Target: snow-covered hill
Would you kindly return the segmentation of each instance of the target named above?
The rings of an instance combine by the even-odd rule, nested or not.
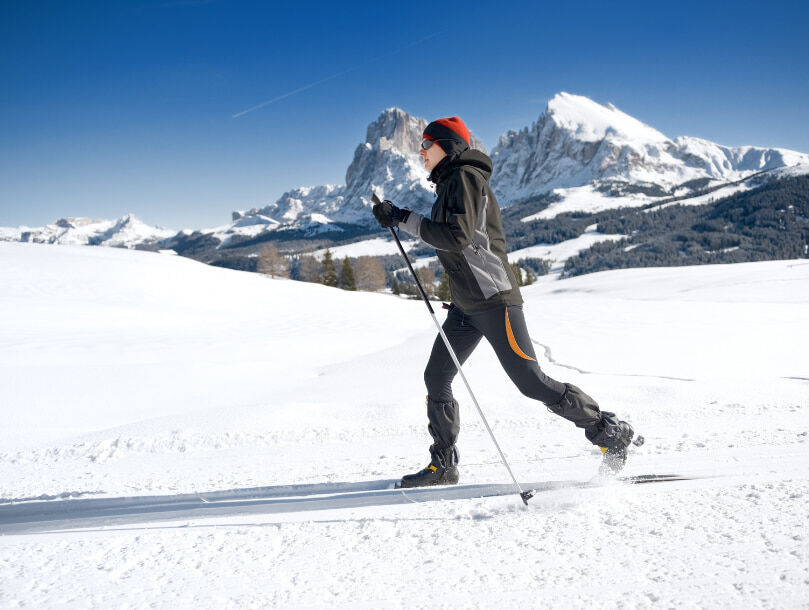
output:
[[[711,180],[693,191],[687,188],[674,189],[670,196],[652,196],[638,192],[629,194],[605,191],[598,181],[578,187],[552,189],[556,199],[540,212],[529,214],[521,218],[524,223],[537,219],[551,219],[562,213],[572,213],[577,212],[594,213],[617,208],[631,208],[648,205],[651,210],[675,204],[689,206],[704,205],[718,202],[725,198],[794,176],[809,175],[809,163],[798,163],[794,165],[772,168],[747,174],[744,178],[732,181]]]
[[[170,603],[174,607],[559,607],[804,607],[809,570],[805,530],[809,492],[806,345],[809,341],[809,265],[806,260],[668,269],[635,269],[540,283],[524,289],[526,316],[543,369],[551,376],[575,383],[632,422],[648,439],[631,457],[626,474],[679,473],[708,478],[641,486],[575,487],[595,473],[600,458],[575,427],[518,393],[484,343],[464,367],[518,479],[542,489],[526,508],[515,495],[480,498],[481,485],[508,483],[507,475],[461,384],[455,387],[462,406],[461,481],[452,500],[440,488],[406,496],[387,487],[402,474],[424,466],[428,458],[422,370],[436,331],[421,303],[379,294],[355,293],[206,266],[184,258],[126,250],[0,242],[0,405],[0,605],[10,607],[120,607]],[[91,520],[71,517],[78,506],[90,506]],[[44,521],[47,509],[62,514],[59,524]]]

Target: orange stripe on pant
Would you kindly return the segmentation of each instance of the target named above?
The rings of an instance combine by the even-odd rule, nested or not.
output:
[[[517,343],[515,338],[511,327],[508,313],[508,309],[506,307],[505,314],[505,320],[507,336],[508,341],[511,348],[518,356],[526,360],[535,361],[535,359],[529,356],[523,352]]]

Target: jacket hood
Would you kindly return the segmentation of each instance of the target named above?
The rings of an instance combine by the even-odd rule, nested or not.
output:
[[[493,167],[491,159],[484,153],[478,150],[468,149],[462,152],[447,156],[438,163],[429,175],[429,180],[434,183],[439,184],[443,179],[446,176],[457,168],[464,166],[470,166],[480,171],[488,183]]]

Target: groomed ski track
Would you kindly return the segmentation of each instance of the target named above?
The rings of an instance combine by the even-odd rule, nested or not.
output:
[[[95,528],[109,528],[167,521],[190,520],[260,514],[272,514],[354,508],[447,500],[456,500],[513,495],[519,501],[513,484],[481,484],[403,489],[394,489],[395,479],[353,483],[337,483],[249,488],[210,492],[171,495],[73,499],[0,504],[0,535],[24,534]],[[638,484],[686,481],[696,478],[682,475],[642,475],[605,480],[573,481],[550,481],[522,484],[524,489],[532,489],[539,493],[573,489],[588,489],[621,484]]]

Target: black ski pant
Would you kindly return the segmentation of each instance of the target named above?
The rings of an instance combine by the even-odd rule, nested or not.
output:
[[[454,305],[448,313],[443,329],[461,365],[467,360],[484,336],[491,344],[504,370],[523,394],[545,404],[553,412],[585,429],[585,433],[592,443],[600,427],[601,415],[598,405],[593,399],[573,385],[559,382],[546,375],[538,365],[521,306],[505,306],[478,313],[466,313]],[[428,392],[428,415],[434,438],[437,434],[454,444],[459,430],[459,417],[457,405],[453,398],[451,385],[457,373],[457,369],[440,335],[436,337],[424,375],[425,382]],[[455,408],[447,409],[453,403]]]

